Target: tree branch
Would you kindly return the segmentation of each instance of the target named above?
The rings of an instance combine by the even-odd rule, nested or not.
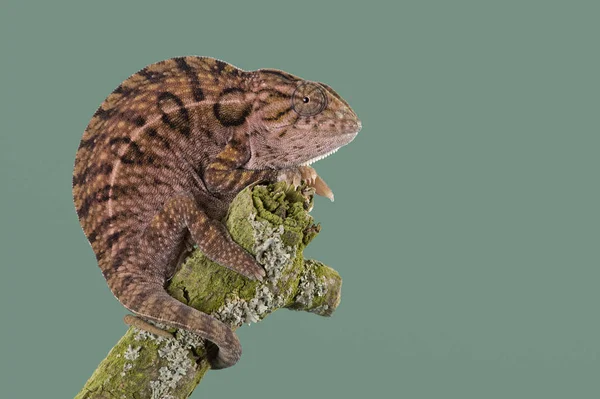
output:
[[[170,294],[182,302],[218,318],[235,329],[245,323],[257,322],[279,308],[308,311],[324,316],[330,316],[340,302],[341,278],[337,272],[319,262],[303,259],[303,250],[319,231],[308,211],[312,206],[312,192],[306,188],[290,189],[284,182],[266,186],[258,186],[242,191],[232,203],[226,221],[226,225],[234,240],[254,255],[267,271],[267,278],[261,283],[247,279],[209,260],[198,249],[189,257],[167,286]],[[165,338],[131,327],[100,364],[75,399],[124,398],[178,399],[188,397],[210,368],[204,342],[196,335],[183,330],[173,330],[175,338]]]

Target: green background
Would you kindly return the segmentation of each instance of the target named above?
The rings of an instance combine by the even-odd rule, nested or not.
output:
[[[122,80],[151,62],[188,54],[215,56],[248,70],[269,66],[329,84],[348,100],[362,120],[364,128],[353,143],[315,166],[336,193],[335,204],[319,197],[313,213],[324,229],[306,253],[336,268],[344,278],[342,305],[331,319],[281,310],[262,323],[238,330],[245,352],[239,364],[229,370],[209,373],[192,397],[197,398],[365,398],[600,398],[599,243],[599,72],[600,4],[596,1],[522,1],[292,2],[125,2],[1,2],[0,9],[0,315],[0,398],[72,398],[126,328],[120,319],[127,312],[110,294],[76,218],[71,197],[72,166],[79,139],[96,107]]]

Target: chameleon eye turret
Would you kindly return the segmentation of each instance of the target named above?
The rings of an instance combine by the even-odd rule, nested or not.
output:
[[[296,113],[297,113],[301,116],[315,116],[322,112],[327,106],[327,95],[324,89],[316,83],[306,82],[297,87],[292,96],[292,107]]]

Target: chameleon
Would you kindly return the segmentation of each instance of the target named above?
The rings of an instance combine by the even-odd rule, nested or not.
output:
[[[262,182],[285,181],[296,186],[304,180],[318,192],[333,199],[333,194],[310,165],[352,141],[362,126],[356,114],[345,100],[326,84],[305,80],[277,69],[243,70],[223,61],[208,57],[186,56],[161,61],[147,66],[125,80],[107,97],[93,115],[83,134],[76,155],[73,176],[73,198],[80,224],[95,254],[97,262],[112,293],[126,308],[138,317],[196,333],[217,347],[210,361],[212,369],[231,367],[241,357],[241,345],[236,335],[226,324],[171,297],[164,288],[194,244],[210,259],[250,279],[263,280],[265,272],[252,255],[232,240],[222,222],[234,197],[245,187]]]

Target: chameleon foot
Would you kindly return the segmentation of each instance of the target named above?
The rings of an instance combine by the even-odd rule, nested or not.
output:
[[[334,201],[334,196],[332,191],[320,176],[316,172],[311,166],[302,165],[295,168],[287,169],[281,171],[278,177],[278,181],[285,181],[294,186],[294,188],[298,187],[303,180],[309,187],[313,187],[318,195],[328,198],[332,201]]]
[[[149,323],[137,316],[131,315],[125,315],[123,321],[124,319],[125,324],[129,325],[156,335],[168,338],[173,338],[174,336],[173,334],[154,325]]]

